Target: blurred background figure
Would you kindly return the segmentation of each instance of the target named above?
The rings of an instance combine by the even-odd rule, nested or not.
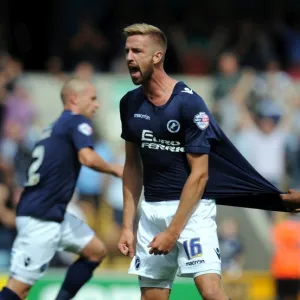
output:
[[[92,65],[99,71],[104,71],[105,61],[105,57],[109,48],[108,42],[102,33],[100,29],[96,28],[95,23],[89,16],[84,16],[79,24],[79,27],[77,32],[73,38],[70,41],[67,57],[71,66],[75,66],[82,61],[88,61]]]
[[[296,214],[288,214],[286,218],[274,226],[272,232],[274,246],[274,250],[271,262],[271,272],[276,284],[276,291],[277,295],[276,300],[296,300],[300,299],[300,265],[299,261],[300,251],[300,217]]]
[[[222,261],[222,269],[225,273],[229,273],[235,277],[239,277],[242,273],[244,269],[244,249],[238,228],[238,224],[236,220],[232,219],[224,219],[219,226],[219,236],[220,250]]]
[[[222,271],[225,277],[227,278],[226,291],[228,295],[232,299],[240,300],[244,299],[245,295],[245,291],[243,287],[239,282],[240,278],[243,276],[245,261],[245,252],[243,243],[240,234],[237,220],[231,218],[227,218],[222,220],[219,225],[219,239],[220,251],[222,263]]]
[[[0,248],[0,271],[5,271],[8,269],[10,262],[10,254],[12,245],[16,234],[15,223],[15,211],[16,205],[14,197],[14,189],[11,170],[6,169],[6,167],[2,165],[0,168],[0,241],[1,239]]]
[[[238,106],[237,105],[233,94],[236,88],[242,77],[243,72],[240,69],[238,58],[233,52],[227,52],[221,54],[218,61],[218,67],[217,72],[215,78],[215,84],[213,92],[214,102],[213,106],[213,110],[214,114],[222,127],[225,133],[229,136],[233,135],[237,128],[237,124],[239,116]],[[226,116],[230,114],[230,118]]]
[[[94,72],[94,67],[90,62],[86,61],[81,61],[83,62],[78,62],[78,63],[75,67],[74,74],[75,76],[80,78],[82,79],[89,80],[93,80]]]
[[[53,76],[56,80],[61,81],[63,82],[67,80],[68,78],[67,74],[64,71],[63,66],[63,62],[61,58],[57,56],[52,56],[54,57],[50,57],[46,63],[46,68],[47,72]]]

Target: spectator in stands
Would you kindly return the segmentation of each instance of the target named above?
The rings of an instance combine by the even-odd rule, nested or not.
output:
[[[8,164],[12,165],[14,164],[14,160],[18,151],[19,144],[21,143],[22,139],[23,131],[21,127],[20,123],[13,121],[6,121],[5,124],[5,128],[4,130],[2,138],[1,136],[0,149],[1,159],[7,163]]]
[[[36,119],[35,107],[32,102],[31,98],[28,91],[25,86],[22,82],[15,83],[14,90],[10,93],[9,93],[5,101],[6,103],[5,127],[12,123],[19,124],[21,132],[21,136],[23,136]]]
[[[3,133],[3,128],[6,111],[6,106],[5,102],[7,93],[6,84],[6,79],[3,70],[1,70],[1,65],[0,68],[0,140]]]
[[[170,31],[170,41],[173,45],[177,56],[180,60],[182,72],[187,75],[206,75],[211,72],[213,64],[215,58],[220,52],[227,40],[228,36],[228,31],[225,26],[219,26],[215,28],[210,27],[205,13],[199,18],[198,4],[195,2],[193,5],[187,6],[186,15],[189,15],[189,17],[182,26],[174,26]]]
[[[63,62],[61,58],[57,56],[53,56],[49,58],[46,64],[46,68],[49,73],[50,74],[56,79],[59,81],[65,82],[66,81],[68,77],[66,73],[63,70]]]
[[[213,107],[213,113],[219,121],[224,132],[231,138],[235,133],[239,126],[240,114],[241,114],[239,102],[244,102],[248,103],[255,89],[258,80],[256,74],[251,70],[242,70],[239,66],[238,58],[233,52],[225,52],[220,57],[218,63],[218,72],[215,77],[215,86],[213,92],[213,98],[214,102]]]
[[[232,275],[240,276],[243,270],[244,266],[244,250],[242,242],[239,235],[238,226],[237,222],[233,219],[224,219],[220,225],[219,236],[220,250],[222,262],[222,267],[223,271]]]
[[[257,114],[253,115],[245,104],[241,104],[245,107],[243,113],[241,116],[241,122],[244,122],[243,127],[237,135],[234,140],[235,145],[258,172],[277,187],[281,189],[285,173],[285,155],[289,126],[289,115],[283,115],[278,107],[270,101],[266,100],[261,100]],[[248,122],[246,126],[244,121]]]
[[[292,79],[296,81],[298,81],[300,78],[300,61],[296,61],[298,62],[294,62],[292,66],[290,66],[287,70],[287,72]]]
[[[225,52],[227,53],[222,53],[218,61],[218,70],[215,76],[215,84],[213,92],[213,102],[214,100],[212,111],[215,116],[221,124],[226,134],[230,137],[232,129],[235,125],[226,125],[226,114],[231,110],[231,119],[234,124],[236,121],[237,107],[232,101],[231,93],[237,85],[242,75],[239,65],[237,56],[231,52]],[[223,110],[230,106],[230,110],[229,107],[227,112]]]
[[[15,88],[15,84],[22,78],[23,74],[23,65],[21,61],[8,55],[7,55],[5,59],[4,70],[5,76],[7,81],[7,85],[6,85],[9,92],[13,92]]]
[[[14,191],[12,178],[8,178],[7,176],[12,176],[12,173],[8,174],[4,169],[0,168],[0,271],[7,271],[10,261],[10,254],[12,245],[16,234],[15,223],[15,211],[16,203],[14,203],[14,199],[13,195]]]
[[[267,62],[265,72],[261,73],[262,83],[258,88],[260,90],[260,94],[265,98],[269,99],[270,105],[269,112],[274,104],[278,107],[279,113],[284,114],[289,120],[289,127],[287,132],[286,147],[286,167],[290,179],[289,186],[296,188],[300,187],[300,143],[300,114],[299,110],[300,100],[299,93],[296,89],[296,85],[288,74],[280,69],[279,61],[271,57]]]
[[[277,296],[276,300],[295,300],[300,299],[300,266],[299,262],[300,256],[300,234],[299,236],[300,228],[300,219],[298,215],[294,214],[289,214],[286,219],[273,226],[272,234],[274,246],[274,250],[271,262],[271,272],[276,284],[276,292]]]
[[[282,19],[278,19],[274,21],[273,25],[278,33],[282,36],[284,48],[285,55],[287,59],[287,62],[288,68],[293,68],[293,66],[298,65],[300,61],[300,28],[299,17],[296,15],[289,19],[292,21],[289,27]]]
[[[258,70],[262,70],[264,67],[266,59],[273,53],[273,45],[271,40],[265,29],[262,24],[257,22],[253,22],[253,18],[244,18],[237,24],[236,28],[237,32],[233,37],[230,47],[233,49],[240,59],[240,63],[242,67],[248,67]]]
[[[266,98],[270,99],[280,107],[280,109],[286,113],[292,113],[295,102],[299,96],[295,87],[295,84],[287,73],[280,69],[280,65],[278,61],[274,58],[270,58],[266,63],[265,67],[265,71],[261,73],[261,83],[259,87],[260,89],[260,95]]]
[[[90,62],[86,61],[81,61],[80,63],[79,61],[75,68],[74,73],[76,77],[86,80],[91,81],[93,80],[93,75],[94,77],[95,71],[94,67]]]
[[[105,57],[109,47],[108,41],[100,30],[95,27],[93,20],[88,17],[83,17],[79,25],[79,29],[76,35],[71,39],[70,44],[69,52],[67,56],[72,60],[71,65],[72,69],[77,64],[82,61],[88,61],[95,67],[97,71],[105,71]]]

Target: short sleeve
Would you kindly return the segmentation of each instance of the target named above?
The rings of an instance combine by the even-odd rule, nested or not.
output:
[[[185,132],[185,149],[186,153],[197,153],[210,154],[211,140],[217,140],[214,128],[214,123],[212,119],[211,115],[206,105],[201,97],[195,94],[186,97],[183,105],[183,120]]]
[[[130,131],[128,127],[128,122],[129,116],[128,112],[129,108],[128,101],[128,94],[127,94],[121,99],[119,108],[120,110],[121,129],[121,138],[125,140],[126,141],[133,142],[133,139],[131,138]]]
[[[77,115],[74,118],[72,129],[72,134],[71,132],[72,138],[73,143],[78,151],[82,150],[81,149],[89,147],[89,148],[93,148],[94,145],[93,140],[93,130],[91,124],[89,120],[82,116]]]

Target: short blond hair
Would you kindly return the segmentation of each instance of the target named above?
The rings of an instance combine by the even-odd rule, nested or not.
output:
[[[167,50],[167,38],[163,31],[157,27],[144,23],[138,23],[131,25],[124,28],[123,32],[126,38],[130,36],[137,35],[150,35],[152,36],[158,41],[165,51]]]

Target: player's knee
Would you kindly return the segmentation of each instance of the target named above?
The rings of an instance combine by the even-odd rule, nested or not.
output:
[[[171,290],[167,289],[159,288],[142,288],[141,291],[141,300],[167,300],[169,299]]]
[[[6,287],[11,291],[17,295],[20,299],[26,299],[26,298],[28,295],[31,288],[31,285],[26,284],[17,280],[13,278],[10,278],[7,283]]]
[[[81,255],[90,261],[94,262],[98,262],[101,263],[106,256],[107,254],[107,249],[103,242],[99,239],[96,237],[94,237],[86,247],[82,250]]]
[[[103,244],[102,243],[101,247],[98,248],[97,251],[96,257],[97,261],[102,261],[107,255],[108,251],[105,245]]]
[[[89,255],[88,259],[93,262],[97,262],[101,263],[103,261],[107,254],[107,250],[105,246],[97,248]]]

